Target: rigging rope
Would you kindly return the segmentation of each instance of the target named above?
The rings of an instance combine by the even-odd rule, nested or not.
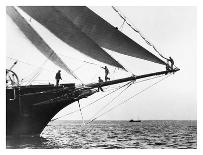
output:
[[[75,59],[75,60],[83,62],[89,64],[101,67],[100,65],[92,62],[79,59],[72,57],[62,54],[58,54],[60,55],[70,59],[71,61],[71,59]]]
[[[120,27],[120,31],[122,31],[125,23],[126,21],[125,19]]]
[[[91,105],[104,98],[115,92],[129,84],[131,82],[127,82],[129,83],[122,85],[124,86],[119,86],[118,88],[107,94],[94,101],[83,107],[81,107],[81,111],[83,109],[85,109]],[[73,111],[64,115],[63,115],[51,120],[51,122],[59,119],[74,113],[79,111],[80,110],[77,110]]]
[[[83,116],[80,105],[79,100],[78,102],[79,108],[82,119],[84,125],[84,120]]]
[[[85,64],[83,64],[81,65],[72,71],[74,71],[74,72],[78,70],[88,64],[83,65]]]
[[[24,64],[31,66],[36,66],[37,68],[35,72],[35,73],[30,80],[24,80],[33,74],[33,73],[34,72],[30,73],[22,78],[21,83],[23,83],[27,82],[26,86],[27,84],[28,86],[31,82],[36,81],[35,79],[37,78],[42,70],[46,70],[52,72],[52,73],[56,71],[54,70],[48,69],[41,66],[45,66],[44,65],[48,60],[47,58],[44,63],[39,66],[25,62],[19,59],[12,58],[7,56],[7,58],[11,59],[12,60],[18,61]],[[73,71],[75,71],[79,69],[85,65],[82,65],[80,66]],[[83,85],[83,82],[78,78],[78,79]],[[50,57],[52,55],[51,53]]]
[[[129,98],[125,100],[119,104],[116,105],[111,108],[107,111],[106,111],[93,119],[87,123],[86,124],[86,125],[89,124],[100,117],[113,110],[121,105],[125,103],[136,96],[151,88],[162,81],[170,76],[171,76],[171,74],[167,76],[158,81],[147,87],[137,93]]]
[[[167,60],[167,58],[162,55],[157,49],[155,46],[156,45],[153,45],[148,39],[147,40],[145,36],[144,38],[144,35],[136,28],[135,27],[132,23],[133,22],[129,23],[127,20],[127,19],[128,18],[121,14],[121,11],[117,8],[113,6],[112,5],[113,10],[118,13],[118,14],[126,23],[132,30],[139,34],[144,41],[150,46],[163,58]]]
[[[41,66],[37,65],[36,65],[28,63],[19,59],[12,58],[7,56],[7,58],[12,60],[17,61],[29,66],[33,66],[34,68],[34,66],[38,68]],[[43,70],[46,70],[51,72],[55,72],[55,70],[53,70],[46,68],[42,67]],[[29,75],[30,75],[30,74],[29,73]],[[26,77],[27,77],[27,76],[26,75]],[[25,79],[25,78],[24,77],[24,79]]]
[[[131,81],[129,82],[128,83],[121,86],[120,86],[111,92],[94,101],[85,106],[81,108],[81,110],[84,109],[85,109],[91,105],[104,98],[107,96],[108,96],[113,93],[126,86],[130,83],[133,81]],[[51,120],[50,122],[57,120],[66,116],[70,115],[79,111],[80,110],[74,110],[76,111],[73,111],[64,115],[63,115]],[[138,83],[146,81],[157,78],[164,76],[166,75],[161,75],[159,76],[155,76],[157,77],[150,78],[140,81],[135,82],[133,83]]]
[[[28,81],[26,85],[30,84],[33,80],[37,78],[37,77],[40,73],[40,71],[44,68],[41,66],[45,66],[44,65],[48,60],[48,57],[42,64],[42,65],[40,65],[36,71],[36,74]],[[18,60],[18,61],[31,66],[35,66],[31,64],[18,59],[10,58],[12,57],[6,57],[12,60]],[[53,53],[49,56],[50,58],[53,54]]]
[[[87,64],[83,65],[82,65],[72,71],[75,71],[83,67],[88,64],[90,64],[96,66],[100,68],[102,68],[102,66],[98,64],[88,61],[79,59],[72,57],[62,54],[58,54],[60,55],[71,59],[76,59],[74,60],[80,61]],[[91,81],[96,77],[97,73],[91,78]],[[114,71],[115,73],[116,68],[116,66]],[[134,75],[132,72],[130,73],[133,75]]]
[[[42,64],[37,70],[38,70],[36,74],[32,77],[30,81],[28,81],[28,83],[26,85],[32,84],[30,83],[34,81],[32,80],[34,80],[38,77],[42,70],[42,66],[44,66],[49,59],[48,57],[47,59],[45,59],[45,60]],[[53,53],[49,56],[50,57],[55,53]]]
[[[106,104],[98,111],[89,119],[90,121],[96,116],[104,109],[109,105],[112,103],[113,103],[113,101],[117,98],[125,91],[134,83],[132,82],[130,82],[125,89],[122,90],[119,94],[114,97],[111,101],[107,102],[107,104]]]

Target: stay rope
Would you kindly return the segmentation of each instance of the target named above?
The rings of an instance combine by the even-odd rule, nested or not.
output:
[[[92,62],[79,59],[72,57],[62,54],[58,54],[64,57],[71,59],[69,60],[73,59],[77,61],[81,61],[81,62],[93,65],[100,67],[102,67],[100,65]]]
[[[60,55],[67,58],[77,60],[75,61],[80,61],[86,64],[84,66],[83,64],[78,67],[72,71],[76,71],[80,69],[86,65],[88,64],[93,65],[97,67],[102,68],[102,66],[98,64],[88,61],[83,60],[68,56],[63,54],[58,54]],[[95,78],[98,73],[95,73],[93,77],[90,79],[93,80]],[[114,74],[116,69],[118,68],[116,66],[113,73]],[[133,76],[134,74],[133,73],[129,71]]]
[[[112,102],[116,99],[125,91],[134,83],[132,82],[130,82],[125,89],[124,89],[110,101],[108,102],[106,103],[108,104],[106,104],[100,109],[89,119],[90,121],[94,118],[102,111],[108,106],[112,103],[114,103]]]
[[[46,60],[45,58],[45,61],[40,65],[41,66],[37,68],[36,73],[37,74],[33,74],[35,75],[28,81],[26,85],[28,85],[32,83],[40,74],[43,68],[41,67],[44,66],[46,64],[49,59],[48,57]],[[50,58],[53,54],[53,53],[49,56]]]
[[[85,109],[91,105],[106,97],[115,92],[129,84],[131,82],[128,82],[128,83],[118,87],[118,88],[107,94],[103,96],[98,99],[97,99],[94,101],[90,103],[85,106],[80,108],[81,110],[84,109]],[[64,115],[63,115],[51,120],[51,122],[59,119],[74,113],[78,112],[80,110],[77,110],[73,111]]]
[[[29,66],[33,66],[34,68],[34,66],[38,68],[41,66],[37,65],[31,64],[30,63],[23,61],[22,60],[10,57],[7,56],[8,59],[15,61],[17,61],[24,64]],[[51,72],[55,72],[55,70],[53,70],[46,68],[42,67],[43,70],[46,70]]]
[[[139,81],[134,81],[133,84],[135,84],[147,81],[158,78],[163,76],[165,75],[160,75],[158,76],[157,76],[149,78]],[[112,89],[105,91],[107,92],[115,89],[116,88],[112,88]]]
[[[145,91],[146,91],[154,86],[164,80],[170,76],[171,76],[171,74],[167,76],[156,82],[140,91],[134,95],[127,99],[121,102],[121,103],[114,106],[108,110],[104,112],[87,123],[86,124],[86,125],[90,124],[90,123],[104,115],[109,112],[115,109],[123,104],[127,102],[138,95],[144,92]]]
[[[30,83],[34,81],[37,81],[37,80],[35,80],[40,74],[42,72],[42,70],[46,70],[53,73],[55,72],[55,70],[47,69],[47,68],[41,67],[45,65],[45,63],[48,61],[48,58],[39,66],[38,65],[31,64],[21,60],[19,59],[12,58],[7,56],[8,59],[13,60],[23,63],[24,64],[29,66],[34,66],[38,68],[35,70],[35,72],[33,72],[26,75],[26,76],[23,77],[22,80],[20,81],[22,85],[22,83],[28,83],[24,85],[29,85]],[[84,65],[82,65],[73,70],[73,72],[77,71],[79,69],[87,64]],[[77,79],[83,84],[82,80],[77,77]],[[40,83],[40,84],[45,84],[45,83]],[[34,73],[34,75],[32,75]],[[29,78],[30,76],[31,78]],[[32,75],[32,78],[31,75]],[[51,56],[51,55],[50,55]],[[29,79],[28,78],[29,78]],[[26,80],[27,79],[27,80]]]
[[[82,119],[84,125],[84,118],[82,113],[81,108],[79,101],[78,102],[79,108]]]
[[[155,45],[152,44],[143,34],[144,33],[140,33],[142,32],[136,28],[135,27],[132,23],[133,22],[127,22],[130,21],[127,17],[123,15],[119,9],[113,6],[112,5],[113,10],[118,13],[118,15],[124,20],[124,24],[125,23],[134,31],[139,34],[144,41],[150,46],[163,58],[167,60],[167,58],[162,55],[157,49],[155,46]]]
[[[109,93],[90,103],[85,106],[80,108],[81,110],[85,109],[91,105],[104,98],[115,92],[124,87],[130,84],[131,83],[133,82],[131,81],[127,83],[121,86],[120,86],[114,90]],[[75,113],[78,112],[79,112],[79,110],[75,110],[66,114],[53,119],[49,122],[51,122],[55,121],[59,119]],[[164,76],[165,75],[159,75],[161,76],[156,76],[152,78],[145,79],[140,81],[134,82],[135,83],[139,83],[150,80]]]

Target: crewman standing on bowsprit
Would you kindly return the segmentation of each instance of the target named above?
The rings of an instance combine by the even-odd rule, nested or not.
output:
[[[166,70],[173,70],[174,62],[174,61],[170,56],[168,60],[167,58],[167,61]],[[169,63],[170,61],[170,65]]]
[[[105,71],[105,81],[110,80],[109,76],[108,78],[109,71],[107,67],[107,66],[103,67],[100,68],[103,68]]]
[[[104,81],[100,78],[102,77],[98,77],[98,82],[101,83]],[[102,92],[103,90],[101,86],[100,86],[98,86],[98,93],[100,89]]]
[[[56,86],[58,87],[60,79],[61,80],[62,80],[61,75],[61,70],[57,70],[59,71],[57,72],[55,77],[56,81]]]
[[[171,71],[172,69],[173,71],[174,61],[170,56],[168,60],[171,64],[170,68],[171,66]]]

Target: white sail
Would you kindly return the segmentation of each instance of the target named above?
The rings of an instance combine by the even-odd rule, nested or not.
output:
[[[68,73],[74,77],[74,78],[78,79],[76,75],[73,72],[61,59],[51,48],[39,35],[27,22],[18,12],[14,7],[8,6],[6,9],[7,13],[11,18],[13,21],[19,28],[24,34],[41,53],[50,60],[56,65],[63,69]]]
[[[61,12],[71,21],[83,32],[93,40],[100,46],[113,51],[130,56],[132,56],[138,58],[165,65],[165,62],[156,56],[151,53],[147,50],[135,42],[117,29],[88,8],[84,6],[59,6],[54,8]]]
[[[45,27],[59,38],[70,46],[76,49],[82,53],[92,58],[104,63],[120,68],[124,69],[124,67],[113,58],[96,43],[78,28],[69,20],[59,11],[54,8],[56,7],[48,6],[21,6],[20,8],[37,21]]]

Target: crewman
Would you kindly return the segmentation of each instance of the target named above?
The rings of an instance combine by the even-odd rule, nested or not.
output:
[[[98,77],[98,82],[100,83],[104,81],[100,78],[102,77]],[[98,86],[98,93],[100,89],[102,91],[103,91],[102,87]]]
[[[60,79],[61,80],[62,80],[61,75],[61,70],[57,70],[59,71],[57,72],[55,77],[56,81],[56,86],[58,87]]]
[[[167,58],[167,61],[170,62],[170,70],[173,70],[174,62],[174,61],[170,56],[168,60]]]
[[[107,66],[103,67],[100,68],[103,68],[105,71],[105,81],[110,80],[109,76],[108,78],[109,71],[107,67]]]
[[[170,66],[168,60],[166,66],[166,71],[170,71]]]
[[[170,71],[170,66],[168,61],[167,60],[166,67],[166,71]],[[167,72],[164,74],[167,75],[169,73]]]

